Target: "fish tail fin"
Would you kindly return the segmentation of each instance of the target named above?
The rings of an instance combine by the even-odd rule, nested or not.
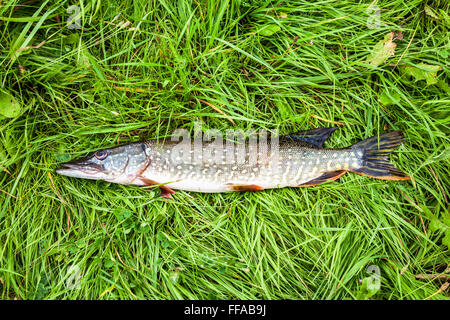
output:
[[[399,169],[394,167],[389,161],[389,154],[393,151],[405,141],[405,138],[400,131],[394,131],[385,133],[379,136],[374,136],[351,146],[352,149],[356,149],[362,151],[362,163],[360,168],[349,170],[358,174],[374,178],[386,180],[408,180],[411,178]]]

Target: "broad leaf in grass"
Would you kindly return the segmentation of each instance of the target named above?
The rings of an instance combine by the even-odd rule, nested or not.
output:
[[[403,38],[401,33],[394,36],[394,32],[389,32],[391,33],[386,34],[383,40],[379,41],[374,47],[371,53],[367,59],[367,63],[368,63],[374,66],[378,66],[382,64],[390,57],[395,56],[395,49],[397,45],[394,40]]]
[[[416,82],[421,80],[425,80],[428,86],[429,85],[435,84],[439,81],[436,78],[438,71],[442,70],[442,67],[437,65],[431,65],[423,63],[419,63],[418,65],[414,66],[407,65],[400,68],[403,73],[409,77],[413,77]]]
[[[129,219],[128,218],[132,215],[131,211],[124,209],[117,209],[113,211],[113,212],[119,222],[123,220]]]
[[[435,19],[440,20],[441,18],[434,12],[432,8],[426,5],[424,9],[424,10],[426,14],[427,15]]]
[[[9,93],[0,91],[0,119],[4,118],[5,117],[10,118],[14,118],[20,115],[21,111],[21,106],[19,102],[10,94]]]
[[[437,86],[447,93],[450,93],[450,89],[448,83],[444,80],[440,80],[437,82]]]
[[[445,210],[440,210],[440,215],[438,209],[436,214],[433,213],[427,208],[422,207],[425,216],[430,220],[429,227],[430,231],[435,232],[443,232],[444,236],[442,239],[442,244],[446,245],[450,250],[450,214]]]
[[[360,287],[359,288],[356,299],[361,300],[367,300],[371,297],[375,295],[379,290],[379,288],[374,286],[370,285],[373,280],[371,277],[367,277],[363,279],[362,278],[362,283]]]
[[[268,24],[270,25],[265,25],[259,28],[257,32],[259,34],[263,36],[271,36],[277,32],[281,30],[281,28],[279,25],[273,24]]]
[[[442,243],[447,246],[448,249],[450,249],[450,229],[447,229],[445,232],[445,234],[442,240]]]
[[[397,103],[400,101],[400,94],[395,92],[389,92],[386,90],[382,92],[378,99],[381,104],[385,106]]]
[[[450,50],[439,50],[438,53],[441,57],[445,59],[449,57],[450,55]]]

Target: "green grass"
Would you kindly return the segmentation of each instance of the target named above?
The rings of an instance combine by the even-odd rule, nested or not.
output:
[[[269,0],[103,1],[27,1],[25,5],[3,0],[0,4],[0,86],[23,104],[20,117],[0,119],[0,298],[9,299],[449,299],[444,277],[448,280],[449,244],[449,70],[449,6],[447,1],[388,0],[376,2],[381,11],[381,27],[374,29],[367,28],[369,2],[339,1]],[[327,147],[343,147],[388,130],[402,130],[408,139],[390,159],[413,178],[410,182],[385,181],[349,174],[334,182],[311,188],[290,188],[251,193],[203,194],[178,191],[171,201],[159,197],[159,191],[58,176],[53,171],[60,163],[98,149],[123,143],[168,136],[177,128],[193,129],[195,121],[202,121],[203,129],[278,129],[283,133],[344,123],[327,143]],[[374,46],[390,31],[402,31],[405,38],[396,41],[395,55],[377,67],[368,65],[366,60]],[[408,77],[401,69],[423,63],[440,66],[434,85]],[[370,276],[366,269],[373,264],[381,270],[381,290],[367,293],[361,280]],[[76,3],[81,10],[81,30],[67,28],[67,7]],[[74,265],[81,269],[80,288],[67,286]],[[388,106],[379,102],[383,93],[395,100]],[[442,279],[419,279],[423,274],[440,274]],[[131,23],[122,28],[116,24],[127,21]],[[437,18],[425,12],[431,7]]]

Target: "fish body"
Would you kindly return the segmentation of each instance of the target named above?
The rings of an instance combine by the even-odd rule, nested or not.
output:
[[[183,144],[171,141],[162,142],[154,141],[135,143],[99,151],[83,160],[63,164],[57,173],[72,177],[102,180],[120,184],[144,186],[160,185],[163,197],[169,197],[176,189],[190,191],[211,193],[235,191],[256,191],[275,188],[310,186],[337,179],[347,172],[352,172],[376,178],[388,180],[408,180],[408,176],[391,165],[388,160],[389,154],[404,141],[402,133],[395,131],[367,139],[352,146],[341,149],[325,149],[322,144],[336,128],[323,128],[304,131],[281,137],[275,144],[272,140],[266,144],[252,144],[248,141],[240,144],[228,144],[209,142]]]

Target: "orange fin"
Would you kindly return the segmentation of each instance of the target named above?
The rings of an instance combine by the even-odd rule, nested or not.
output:
[[[168,187],[164,185],[160,185],[161,195],[161,197],[168,198],[166,199],[172,198],[171,195],[171,194],[175,194],[175,191]],[[153,180],[141,177],[139,179],[143,182],[148,186],[157,185],[159,185],[159,183]]]
[[[337,171],[333,171],[327,172],[316,178],[300,185],[298,186],[301,187],[307,187],[314,186],[318,185],[327,181],[333,181],[338,179],[348,171],[344,170],[339,170]]]
[[[160,186],[161,192],[161,197],[163,197],[168,199],[172,198],[171,194],[175,194],[175,191],[170,188],[166,186]]]
[[[234,191],[259,191],[264,190],[264,188],[260,186],[253,184],[249,185],[237,184],[228,184],[231,190]]]
[[[138,178],[138,179],[143,182],[146,186],[158,185],[159,184],[155,181],[147,178],[141,177]]]

